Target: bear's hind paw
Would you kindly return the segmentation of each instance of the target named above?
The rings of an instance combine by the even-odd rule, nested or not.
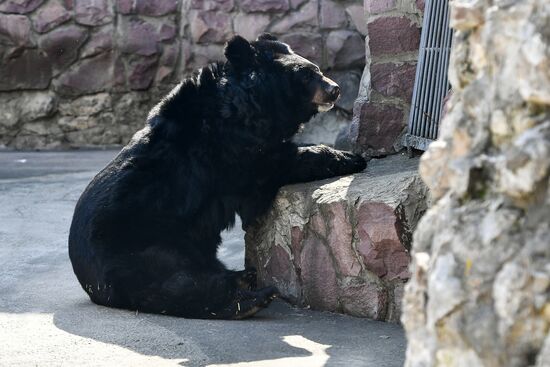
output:
[[[236,299],[230,308],[233,314],[228,318],[235,319],[244,319],[252,316],[261,310],[265,308],[277,297],[279,293],[276,287],[270,286],[254,291],[240,291]]]

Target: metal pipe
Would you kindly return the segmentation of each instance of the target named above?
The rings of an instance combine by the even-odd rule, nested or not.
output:
[[[413,95],[409,120],[409,129],[408,127],[409,134],[417,135],[417,123],[420,105],[419,105],[421,93],[419,86],[424,73],[425,59],[425,47],[428,34],[427,30],[429,25],[429,21],[431,14],[432,0],[427,0],[425,4],[425,10],[422,28],[418,60],[415,77],[415,84],[413,90]]]
[[[434,6],[436,7],[435,16],[432,20],[432,24],[430,32],[428,48],[428,64],[425,87],[423,91],[422,108],[422,112],[420,136],[427,137],[426,134],[429,130],[432,123],[432,116],[430,116],[430,108],[429,108],[433,94],[433,86],[435,79],[434,70],[435,72],[436,54],[436,44],[438,29],[438,22],[441,17],[441,13],[440,0],[434,0]]]
[[[430,142],[438,137],[439,121],[443,106],[442,102],[449,87],[447,70],[449,62],[450,46],[452,39],[452,31],[449,27],[449,11],[448,0],[426,0],[425,11],[417,65],[415,75],[415,80],[408,122],[408,132],[404,144],[409,147],[425,150]]]
[[[450,11],[447,3],[446,11],[446,15],[444,27],[444,35],[442,51],[443,62],[442,67],[442,72],[440,76],[440,88],[438,96],[439,103],[435,118],[437,123],[436,127],[431,132],[431,138],[435,140],[437,138],[443,107],[443,101],[446,96],[447,91],[449,90],[448,85],[448,67],[452,37],[452,31],[449,26],[450,18],[449,13]]]
[[[438,51],[436,73],[435,77],[433,94],[430,96],[431,102],[429,113],[432,118],[432,122],[425,136],[431,139],[434,139],[433,133],[436,129],[439,122],[437,118],[442,102],[441,93],[440,93],[443,86],[442,81],[442,77],[445,73],[443,67],[445,52],[445,29],[447,17],[447,8],[443,3],[441,18],[437,20],[438,26],[438,41],[436,46]]]
[[[426,30],[428,34],[427,38],[427,42],[425,46],[425,51],[426,55],[424,61],[423,72],[421,76],[420,93],[419,109],[416,122],[417,126],[416,133],[415,135],[419,136],[423,136],[425,128],[425,115],[426,93],[429,86],[429,82],[431,70],[432,53],[430,49],[433,41],[433,22],[430,22],[431,16],[428,20],[428,26]],[[436,11],[437,0],[434,0],[431,4],[431,14],[435,14],[434,10]]]

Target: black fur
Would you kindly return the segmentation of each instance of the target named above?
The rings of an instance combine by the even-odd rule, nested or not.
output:
[[[296,61],[290,47],[265,34],[252,44],[237,36],[226,47],[227,62],[210,65],[180,84],[151,111],[145,128],[138,132],[116,158],[92,180],[77,203],[69,235],[69,255],[78,280],[93,302],[106,306],[195,318],[241,318],[250,316],[269,303],[278,291],[273,287],[254,289],[255,273],[252,269],[240,272],[227,270],[216,257],[221,231],[233,225],[235,214],[240,214],[245,227],[267,210],[280,186],[357,172],[365,168],[365,162],[361,157],[322,146],[298,147],[289,140],[297,130],[317,112],[317,105],[312,102],[313,96],[322,86],[322,76],[316,66],[303,59]]]

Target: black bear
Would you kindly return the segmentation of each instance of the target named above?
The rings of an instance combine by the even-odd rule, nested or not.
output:
[[[182,81],[150,112],[145,127],[134,135],[130,142],[88,185],[76,205],[69,236],[69,255],[78,280],[93,302],[101,305],[183,317],[237,319],[248,317],[267,305],[278,294],[275,287],[255,288],[255,270],[234,271],[226,269],[216,256],[221,231],[233,225],[237,213],[246,226],[267,210],[281,186],[363,171],[367,163],[360,156],[322,146],[297,147],[290,139],[316,112],[330,110],[339,95],[339,85],[324,76],[316,65],[293,52],[290,47],[267,33],[252,42],[235,35],[227,44],[225,50],[226,62],[212,64],[201,69],[193,76]]]

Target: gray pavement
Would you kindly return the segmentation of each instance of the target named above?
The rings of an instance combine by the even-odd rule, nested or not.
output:
[[[279,366],[284,367],[359,366],[390,367],[403,365],[405,345],[403,330],[399,325],[378,322],[335,314],[298,309],[278,301],[252,319],[240,321],[216,321],[183,319],[110,309],[92,304],[78,284],[72,272],[67,252],[67,235],[74,205],[85,185],[117,152],[111,151],[76,151],[72,152],[0,152],[0,341],[0,366],[214,366]],[[225,234],[220,256],[227,265],[233,268],[242,268],[244,252],[243,233],[238,226]]]

